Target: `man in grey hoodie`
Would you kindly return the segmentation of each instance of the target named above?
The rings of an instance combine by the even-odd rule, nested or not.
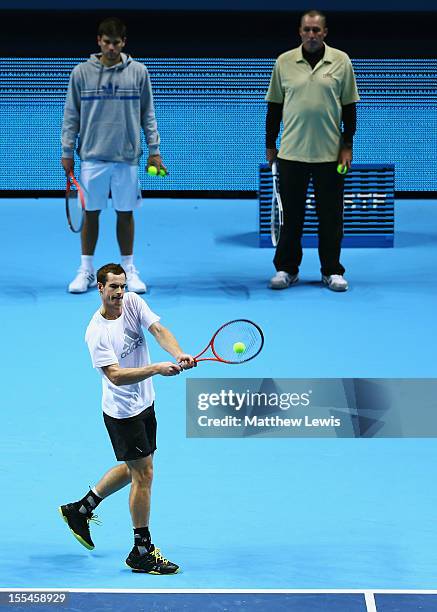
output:
[[[74,152],[78,141],[77,151],[81,160],[80,181],[85,193],[86,211],[81,237],[82,254],[80,269],[68,288],[71,293],[82,293],[96,286],[93,259],[99,231],[99,216],[102,209],[106,208],[110,191],[117,216],[117,238],[122,258],[121,263],[126,272],[127,284],[130,291],[141,293],[146,292],[146,285],[140,278],[133,262],[134,225],[133,210],[141,204],[141,193],[138,180],[138,165],[142,154],[140,134],[140,128],[144,131],[149,152],[147,164],[166,171],[159,150],[160,137],[157,129],[150,78],[146,67],[122,52],[126,42],[126,26],[117,18],[107,18],[99,25],[97,41],[102,53],[92,55],[87,61],[76,66],[71,73],[64,111],[62,130],[62,165],[67,176],[74,168]]]

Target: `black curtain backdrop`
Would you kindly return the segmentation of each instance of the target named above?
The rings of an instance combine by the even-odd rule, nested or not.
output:
[[[300,14],[295,12],[232,12],[112,11],[4,11],[0,12],[3,27],[0,39],[0,55],[4,57],[81,57],[97,50],[95,42],[98,23],[107,16],[118,16],[128,25],[128,44],[126,50],[134,56],[155,57],[274,57],[299,44],[298,29]],[[437,12],[397,13],[382,13],[333,12],[327,14],[329,33],[326,43],[345,51],[353,58],[434,58],[437,53],[435,34],[437,30]]]

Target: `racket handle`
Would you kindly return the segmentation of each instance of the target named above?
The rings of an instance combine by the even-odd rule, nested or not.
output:
[[[273,177],[278,175],[277,162],[276,160],[272,162],[272,163],[271,169]]]

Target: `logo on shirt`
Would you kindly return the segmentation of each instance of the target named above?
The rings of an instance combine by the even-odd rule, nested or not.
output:
[[[106,98],[111,97],[115,97],[119,88],[119,84],[114,86],[111,82],[106,86],[102,85],[101,88],[103,92],[103,96]]]
[[[327,72],[321,75],[323,76],[321,77],[326,78],[333,78],[333,73],[331,72]]]
[[[120,89],[120,85],[115,85],[111,82],[107,85],[103,85],[98,89],[84,90],[83,94],[80,101],[112,100],[139,100],[140,98],[138,89]]]
[[[140,346],[143,342],[143,338],[136,332],[129,329],[124,329],[124,341],[125,343],[123,347],[123,351],[120,358],[124,358],[130,354]]]

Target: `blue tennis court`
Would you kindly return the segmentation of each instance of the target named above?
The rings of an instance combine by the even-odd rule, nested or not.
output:
[[[65,289],[78,264],[79,240],[66,229],[61,200],[1,200],[1,236],[5,260],[0,305],[3,323],[3,408],[0,472],[3,499],[0,526],[0,585],[3,589],[160,590],[143,608],[133,592],[108,605],[108,594],[70,593],[73,609],[84,609],[83,596],[89,609],[204,610],[366,610],[365,590],[434,590],[436,573],[437,448],[434,439],[187,439],[185,432],[185,386],[187,377],[392,377],[436,378],[435,346],[436,316],[437,207],[434,201],[399,201],[396,205],[395,249],[344,249],[343,258],[351,288],[345,295],[322,289],[316,249],[306,249],[299,285],[279,293],[267,289],[273,251],[257,248],[257,202],[252,200],[148,200],[137,217],[136,262],[150,288],[145,298],[189,353],[201,350],[220,323],[239,317],[253,319],[264,329],[266,344],[260,357],[241,367],[202,363],[197,369],[171,379],[155,377],[159,437],[150,527],[156,544],[183,569],[175,576],[133,575],[124,564],[132,539],[126,489],[102,503],[97,512],[103,524],[92,528],[96,551],[88,552],[73,539],[56,511],[59,504],[79,498],[115,460],[101,417],[99,376],[92,368],[83,336],[86,325],[99,304],[97,291],[70,296]],[[375,594],[377,612],[437,609],[437,597],[432,594]],[[98,265],[118,259],[112,211],[102,215],[101,238],[95,255]],[[312,593],[226,594],[232,590],[322,591]],[[150,336],[152,360],[166,358]],[[224,591],[215,595],[170,592],[184,590]],[[332,590],[356,591],[334,594]]]

